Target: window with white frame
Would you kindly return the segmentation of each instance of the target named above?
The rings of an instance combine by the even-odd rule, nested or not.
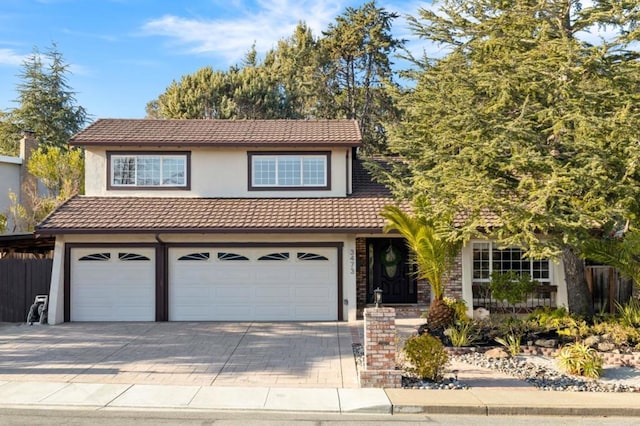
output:
[[[295,188],[307,188],[324,189],[328,188],[329,162],[329,153],[298,153],[294,154],[260,153],[250,153],[250,189]]]
[[[163,187],[186,188],[188,184],[188,153],[153,154],[109,153],[110,177],[110,187],[115,188],[142,187]]]
[[[542,284],[551,284],[550,263],[548,259],[534,259],[524,258],[524,251],[519,248],[515,248],[511,247],[503,249],[498,248],[491,242],[476,242],[472,244],[473,252],[473,284],[489,283],[492,272],[507,272],[512,271],[519,274],[528,273],[532,279]]]

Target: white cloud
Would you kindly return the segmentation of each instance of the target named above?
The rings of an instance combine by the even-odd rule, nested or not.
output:
[[[12,49],[0,48],[0,65],[18,66],[21,65],[28,56],[29,55],[22,55],[18,53]]]
[[[243,2],[235,0],[236,12],[234,16],[217,19],[190,18],[168,15],[150,20],[142,26],[143,35],[168,37],[171,41],[170,45],[186,48],[186,53],[199,54],[210,54],[220,56],[230,64],[238,61],[255,42],[257,52],[264,52],[273,47],[280,39],[290,36],[298,22],[303,21],[310,27],[316,37],[344,10],[346,2],[335,0],[261,0],[253,7],[243,6]]]

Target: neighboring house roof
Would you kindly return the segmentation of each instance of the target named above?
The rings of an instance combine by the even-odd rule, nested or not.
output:
[[[0,235],[0,252],[8,252],[13,251],[18,252],[45,253],[54,249],[55,242],[55,238],[39,237],[32,233],[20,233],[18,234],[6,234]]]
[[[357,122],[353,120],[206,120],[114,119],[99,119],[70,139],[70,144],[86,146],[95,145],[113,146],[118,145],[150,146],[165,145],[196,146],[293,146],[297,147],[356,146],[361,144],[361,136]]]

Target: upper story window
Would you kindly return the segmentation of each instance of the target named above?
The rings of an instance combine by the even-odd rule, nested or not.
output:
[[[109,176],[108,185],[110,189],[145,188],[168,189],[189,189],[189,169],[190,157],[188,152],[108,152]]]
[[[298,152],[294,153],[274,152],[249,152],[249,190],[278,190],[301,189],[330,189],[330,152]]]

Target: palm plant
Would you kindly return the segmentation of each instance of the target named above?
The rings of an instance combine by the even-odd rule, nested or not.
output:
[[[461,243],[447,240],[437,230],[432,223],[423,218],[411,216],[396,206],[387,205],[381,214],[387,221],[383,232],[395,230],[404,237],[411,252],[413,261],[417,269],[418,278],[427,280],[430,285],[433,299],[427,315],[427,321],[430,328],[439,328],[449,326],[454,320],[454,311],[443,300],[446,281],[461,247]]]

